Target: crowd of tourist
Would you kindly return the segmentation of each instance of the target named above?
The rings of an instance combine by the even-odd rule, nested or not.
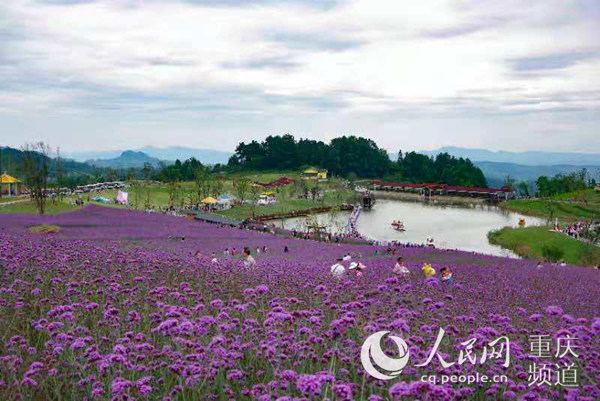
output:
[[[344,242],[348,240],[356,240],[369,241],[366,237],[355,231],[348,233],[343,233],[339,232],[333,233],[325,232],[327,233],[317,233],[310,231],[301,231],[296,229],[292,229],[291,234],[293,238],[298,238],[308,240],[315,240],[333,243],[337,243]]]
[[[591,237],[598,236],[600,233],[600,221],[594,220],[582,220],[568,225],[564,227],[561,231],[573,238],[578,239],[591,239]]]
[[[256,266],[256,261],[252,255],[252,250],[248,247],[244,247],[240,252],[243,263],[245,268],[251,268]],[[234,247],[229,248],[225,248],[222,253],[224,259],[232,259],[237,257],[239,251]],[[263,253],[267,253],[269,250],[267,246],[260,247],[256,247],[254,252],[257,254]],[[218,261],[217,254],[214,252],[212,252],[210,258],[213,263]],[[201,259],[203,255],[200,251],[197,251],[194,256],[197,259]],[[289,251],[286,246],[284,249],[284,253]]]
[[[330,267],[330,272],[333,277],[337,279],[341,279],[347,275],[352,276],[361,277],[367,268],[361,261],[353,261],[352,255],[348,253],[341,257],[337,258],[336,262]],[[441,275],[438,279],[436,270],[429,263],[425,263],[422,268],[422,271],[425,279],[437,279],[446,284],[454,283],[453,274],[449,267],[442,267],[441,272],[440,270]],[[398,256],[395,264],[392,269],[392,273],[398,277],[407,277],[411,275],[411,271],[405,265],[402,256]]]

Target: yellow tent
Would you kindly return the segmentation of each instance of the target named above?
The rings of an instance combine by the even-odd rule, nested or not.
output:
[[[319,171],[313,168],[310,168],[305,170],[299,175],[302,177],[300,178],[305,180],[318,179]]]
[[[0,193],[4,195],[4,194],[11,195],[19,195],[19,187],[20,181],[16,178],[5,173],[0,176]]]
[[[217,199],[216,199],[212,197],[208,197],[204,199],[203,198],[202,203],[209,204],[214,204],[218,202]]]
[[[20,181],[14,177],[11,176],[5,173],[1,175],[0,176],[0,183],[3,184],[8,184],[19,183]]]

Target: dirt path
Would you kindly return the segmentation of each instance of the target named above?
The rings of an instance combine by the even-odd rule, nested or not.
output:
[[[0,202],[0,207],[6,205],[8,205],[23,202],[27,201],[27,197],[25,197],[13,201],[5,202]]]

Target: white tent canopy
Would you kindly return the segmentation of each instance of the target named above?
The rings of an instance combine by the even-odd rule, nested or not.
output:
[[[116,202],[120,204],[127,205],[128,203],[128,193],[119,190],[117,193],[116,198]]]

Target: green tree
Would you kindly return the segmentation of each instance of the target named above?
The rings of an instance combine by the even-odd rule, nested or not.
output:
[[[43,215],[45,213],[48,190],[48,186],[50,151],[50,146],[42,142],[31,144],[25,144],[22,149],[26,185],[30,192],[31,198],[35,201],[39,214]]]
[[[178,201],[180,184],[176,181],[170,181],[167,186],[167,190],[169,199],[168,203],[169,207],[174,207]]]
[[[145,162],[142,169],[142,176],[144,180],[149,181],[153,171],[153,167],[151,163]]]
[[[247,178],[243,177],[236,180],[234,180],[234,185],[238,199],[242,202],[244,202],[248,193],[250,184],[250,182]]]
[[[529,184],[525,181],[521,181],[517,186],[517,188],[521,196],[529,197],[530,195],[529,188]]]
[[[235,154],[230,158],[228,165],[230,170],[262,170],[275,169],[279,170],[296,169],[309,166],[328,169],[330,174],[345,177],[351,174],[365,178],[379,178],[390,176],[398,178],[402,177],[414,182],[437,182],[458,185],[487,187],[483,172],[468,159],[456,158],[446,153],[440,154],[433,158],[414,152],[404,154],[399,150],[397,162],[391,162],[387,151],[378,147],[374,140],[353,136],[343,136],[332,139],[329,145],[318,141],[303,139],[297,141],[290,134],[282,136],[268,136],[263,142],[253,141],[247,144],[242,141],[236,148]]]
[[[251,184],[249,189],[251,202],[252,214],[253,220],[256,216],[256,209],[257,203],[261,193],[261,189],[258,185],[253,183],[254,184]]]
[[[516,181],[510,175],[506,175],[505,179],[504,177],[504,181],[503,185],[512,189],[513,187],[514,189]]]
[[[198,168],[195,173],[195,189],[198,200],[198,202],[207,197],[210,196],[210,184],[209,180],[210,180],[209,174],[207,170],[203,168]]]

